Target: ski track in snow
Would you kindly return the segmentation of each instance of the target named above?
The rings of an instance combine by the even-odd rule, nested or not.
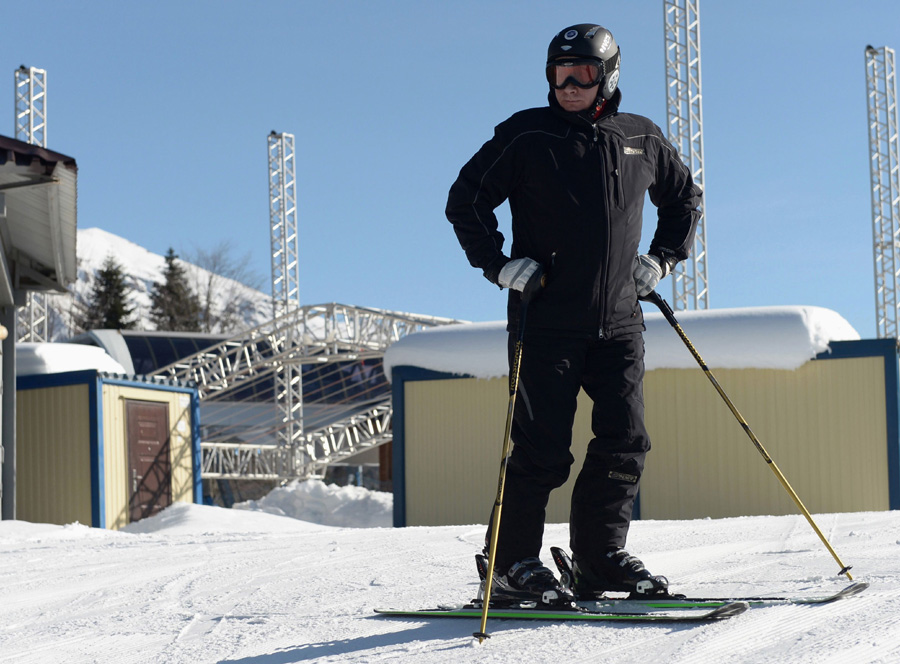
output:
[[[477,619],[439,620],[393,619],[372,615],[374,607],[422,607],[470,600],[477,591],[474,557],[484,536],[484,526],[353,529],[309,525],[272,531],[270,523],[301,524],[294,519],[265,515],[269,521],[259,531],[119,533],[74,526],[0,526],[0,662],[60,662],[286,664],[293,662],[414,662],[418,663],[471,662],[511,663],[538,662],[715,662],[719,664],[794,662],[857,664],[900,661],[900,583],[895,563],[900,553],[900,512],[818,515],[817,521],[845,562],[854,565],[855,577],[873,584],[863,595],[826,605],[753,608],[739,616],[716,623],[673,625],[582,624],[489,620],[492,638],[479,645],[470,635],[479,627]],[[823,593],[847,584],[836,576],[837,565],[801,516],[684,521],[640,521],[633,523],[629,546],[654,572],[668,575],[674,591],[695,595]],[[549,545],[567,545],[567,526],[554,524],[547,526],[545,560],[550,561]]]

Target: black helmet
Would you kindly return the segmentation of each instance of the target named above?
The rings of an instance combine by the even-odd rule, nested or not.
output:
[[[600,85],[599,96],[605,99],[611,99],[617,87],[620,63],[620,50],[611,32],[601,26],[594,24],[579,24],[563,29],[553,38],[548,48],[547,67],[549,68],[554,61],[562,58],[569,59],[588,59],[598,61],[602,66],[602,74],[599,80]]]

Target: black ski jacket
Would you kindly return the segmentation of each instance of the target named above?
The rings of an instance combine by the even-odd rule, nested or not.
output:
[[[617,91],[595,123],[585,114],[562,110],[551,91],[548,106],[521,111],[496,127],[494,135],[461,170],[449,193],[446,214],[472,266],[483,269],[485,276],[496,285],[500,270],[510,259],[503,252],[504,238],[493,210],[508,199],[512,218],[511,258],[528,257],[540,263],[549,274],[545,289],[529,304],[527,332],[608,338],[645,329],[633,278],[633,264],[641,240],[642,212],[646,192],[658,210],[658,224],[648,252],[665,259],[686,260],[697,228],[701,192],[675,150],[655,124],[642,116],[617,112],[622,92]],[[510,290],[508,306],[509,331],[515,331],[520,310],[520,293]]]

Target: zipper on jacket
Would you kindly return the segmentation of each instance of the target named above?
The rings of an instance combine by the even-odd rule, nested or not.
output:
[[[605,175],[605,161],[598,124],[593,124],[594,138],[594,144],[600,158],[600,174],[601,180],[604,184],[604,198],[606,222],[606,243],[601,286],[598,328],[598,338],[603,340],[605,336],[603,325],[605,320],[606,296],[608,278],[611,237],[611,230],[609,196],[609,189],[608,182]]]
[[[620,173],[618,168],[616,166],[613,171],[615,186],[615,202],[617,206],[623,206],[623,202],[622,185]]]
[[[618,150],[615,145],[610,145],[610,152],[612,160],[611,168],[614,184],[614,202],[617,207],[624,208],[624,199],[622,187],[622,180],[619,169],[620,162]]]

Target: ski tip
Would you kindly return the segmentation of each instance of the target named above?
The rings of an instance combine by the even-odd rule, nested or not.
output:
[[[848,586],[841,591],[840,590],[839,596],[843,597],[847,597],[855,595],[860,593],[864,591],[868,588],[870,584],[864,581],[858,581]]]
[[[748,610],[750,606],[749,603],[742,601],[735,601],[721,606],[708,613],[706,617],[710,619],[722,619],[732,617],[743,613]]]

